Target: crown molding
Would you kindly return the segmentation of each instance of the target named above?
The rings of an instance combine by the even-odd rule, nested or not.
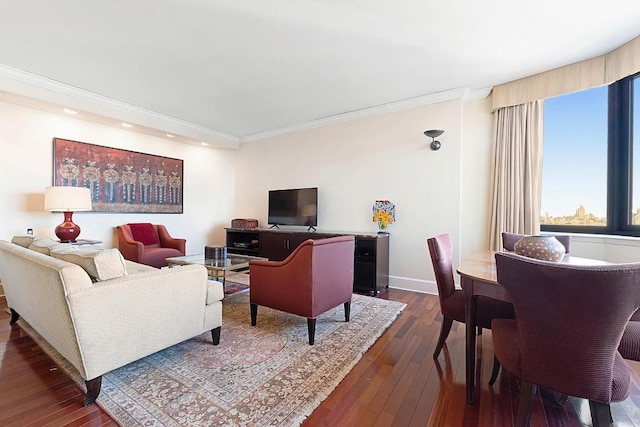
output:
[[[0,90],[44,103],[49,103],[87,113],[91,116],[89,120],[103,124],[119,127],[122,121],[134,124],[133,131],[162,137],[167,133],[183,137],[171,140],[195,144],[206,143],[213,148],[238,149],[240,143],[260,140],[282,135],[359,119],[452,100],[472,101],[486,98],[491,93],[492,87],[479,89],[460,88],[443,91],[317,119],[308,122],[239,137],[214,130],[129,104],[34,74],[0,64]]]
[[[94,115],[109,118],[119,123],[123,121],[134,124],[133,132],[139,127],[144,127],[192,139],[194,143],[207,142],[211,147],[238,149],[239,145],[239,138],[231,135],[138,107],[40,76],[0,64],[0,89],[12,93],[41,101],[52,103]]]
[[[483,99],[488,96],[492,88],[488,88],[473,90],[466,88],[457,88],[389,103],[326,117],[300,124],[248,135],[240,138],[240,143],[260,140],[287,134],[364,118],[390,113],[412,108],[458,99],[465,101],[470,101]]]

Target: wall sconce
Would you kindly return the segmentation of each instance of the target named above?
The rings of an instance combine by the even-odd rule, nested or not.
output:
[[[436,151],[440,149],[442,144],[434,138],[438,137],[444,133],[444,130],[440,130],[434,129],[435,130],[430,130],[424,131],[425,135],[432,138],[432,141],[430,145],[431,150]]]

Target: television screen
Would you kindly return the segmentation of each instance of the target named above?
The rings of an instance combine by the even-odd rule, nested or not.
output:
[[[269,224],[278,225],[286,225],[317,226],[317,188],[312,188],[273,190],[269,190],[268,221]]]

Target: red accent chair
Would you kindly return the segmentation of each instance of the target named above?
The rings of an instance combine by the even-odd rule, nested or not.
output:
[[[524,234],[511,233],[507,232],[502,232],[502,236],[503,248],[507,251],[513,252],[514,250],[515,243],[522,238],[528,236]],[[565,248],[565,253],[569,253],[570,249],[571,235],[553,235]]]
[[[428,246],[434,270],[441,310],[443,317],[439,338],[432,357],[436,359],[444,345],[452,326],[454,320],[465,324],[465,297],[463,289],[455,289],[452,260],[453,246],[450,236],[446,234],[443,234],[427,239]],[[513,308],[510,303],[499,301],[486,297],[479,296],[477,302],[477,318],[478,332],[481,333],[481,328],[491,329],[491,322],[493,318],[514,318]]]
[[[521,380],[517,426],[525,426],[528,421],[535,386],[547,388],[568,396],[575,396],[588,399],[594,426],[610,426],[611,420],[610,403],[625,400],[629,394],[631,377],[629,367],[618,351],[624,331],[631,317],[640,306],[640,263],[593,266],[578,266],[537,260],[508,253],[496,253],[498,283],[510,293],[516,316],[515,320],[496,319],[492,322],[495,363],[490,385],[494,382],[501,365]]]
[[[304,241],[283,261],[254,260],[250,262],[250,291],[251,325],[256,326],[258,305],[268,307],[307,318],[310,345],[314,345],[316,320],[317,316],[343,303],[345,312],[345,321],[349,322],[351,301],[353,289],[355,240],[353,235]]]
[[[170,257],[185,256],[186,239],[171,237],[164,225],[145,223],[131,223],[118,226],[117,225],[119,249],[125,259],[159,268],[167,266],[166,258]]]

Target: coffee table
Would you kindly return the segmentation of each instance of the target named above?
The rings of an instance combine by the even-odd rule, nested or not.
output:
[[[249,262],[253,260],[264,260],[268,258],[234,254],[229,254],[225,259],[213,259],[205,258],[204,254],[197,254],[178,257],[165,258],[170,268],[176,265],[187,265],[194,264],[206,266],[210,276],[217,280],[221,279],[224,286],[227,271],[237,271],[249,267]]]

